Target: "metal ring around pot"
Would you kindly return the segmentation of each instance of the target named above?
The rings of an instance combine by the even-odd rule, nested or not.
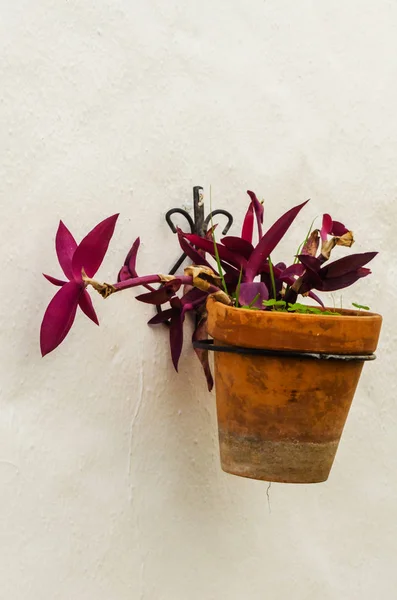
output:
[[[301,358],[305,359],[326,360],[357,361],[369,361],[377,359],[375,354],[360,355],[354,354],[330,354],[322,353],[302,352],[286,350],[273,350],[257,348],[251,348],[238,346],[220,345],[215,345],[213,339],[209,339],[205,340],[195,341],[193,343],[194,348],[216,352],[220,352],[241,354],[257,356],[277,356]]]

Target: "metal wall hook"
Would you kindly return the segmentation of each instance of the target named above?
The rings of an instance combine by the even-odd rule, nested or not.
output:
[[[226,225],[222,231],[223,236],[224,235],[228,232],[231,227],[233,223],[233,218],[231,214],[227,211],[222,209],[215,209],[208,215],[204,221],[205,228],[205,232],[207,230],[208,226],[212,220],[215,215],[221,214],[227,217],[228,220]]]
[[[226,216],[227,222],[222,232],[224,236],[229,230],[233,223],[233,216],[227,211],[223,209],[214,209],[205,219],[204,212],[204,198],[203,189],[200,185],[193,188],[193,198],[194,220],[185,209],[177,208],[170,209],[165,216],[167,222],[173,233],[177,232],[176,226],[174,224],[171,217],[175,214],[179,214],[185,217],[189,224],[191,233],[204,237],[207,231],[208,227],[214,216],[219,215]],[[183,263],[186,258],[186,254],[184,252],[169,271],[169,274],[173,275]]]
[[[173,214],[180,214],[185,217],[186,220],[188,221],[191,232],[191,233],[195,233],[195,224],[192,218],[189,213],[185,210],[180,208],[173,208],[175,209],[171,209],[166,213],[165,218],[167,222],[173,233],[177,233],[177,230],[171,218]]]
[[[172,219],[173,214],[180,214],[187,220],[191,233],[204,237],[207,231],[208,227],[214,216],[218,215],[222,215],[227,218],[227,222],[222,232],[223,236],[227,233],[233,224],[233,216],[227,211],[223,209],[214,209],[206,218],[204,215],[204,198],[203,189],[200,185],[193,188],[193,206],[194,218],[185,210],[181,208],[175,208],[168,210],[165,216],[166,221],[173,233],[177,233],[177,229]],[[174,275],[188,256],[183,252],[176,262],[167,273]],[[156,307],[158,314],[162,311],[161,306]]]

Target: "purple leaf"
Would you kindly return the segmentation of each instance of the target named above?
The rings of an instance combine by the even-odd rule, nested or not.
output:
[[[211,391],[213,387],[213,379],[210,368],[209,361],[209,354],[208,350],[193,348],[203,368],[204,373],[207,381],[208,390]],[[194,331],[192,337],[192,341],[199,341],[208,339],[207,327],[207,317],[202,317]]]
[[[331,216],[328,214],[324,214],[323,216],[321,229],[320,234],[322,240],[325,241],[327,240],[327,235],[331,233],[332,229],[333,222]]]
[[[377,252],[367,252],[365,253],[359,253],[344,257],[326,265],[322,270],[326,278],[332,278],[342,276],[358,269],[366,264],[374,258],[377,254]]]
[[[206,266],[213,268],[211,266],[199,252],[188,243],[184,236],[188,234],[184,234],[180,228],[177,228],[178,240],[182,250],[191,260],[194,263],[192,264]],[[208,240],[211,245],[213,251],[213,242]]]
[[[281,270],[280,277],[282,278],[294,276],[298,276],[298,277],[302,276],[305,270],[305,269],[304,265],[300,263],[296,263],[296,264],[291,265],[282,271]]]
[[[69,280],[73,279],[72,261],[74,253],[77,247],[77,243],[70,232],[61,220],[60,221],[55,240],[56,251],[59,263],[65,275]]]
[[[259,201],[254,192],[247,190],[247,194],[250,196],[252,205],[254,210],[257,222],[258,232],[258,239],[260,240],[262,237],[262,228],[264,213],[264,208],[263,204]]]
[[[268,290],[264,282],[250,282],[248,283],[241,283],[240,288],[239,300],[240,305],[251,305],[254,299],[258,296],[252,307],[263,309],[263,301],[268,299],[269,295]]]
[[[123,265],[123,266],[119,272],[118,275],[117,280],[118,282],[127,280],[134,277],[130,272],[128,267],[125,265]]]
[[[252,244],[253,235],[254,215],[254,211],[252,202],[251,202],[246,213],[243,223],[241,235],[241,238],[248,242]]]
[[[341,222],[337,221],[333,221],[329,214],[323,214],[322,226],[320,234],[322,241],[326,241],[329,234],[335,236],[339,237],[343,235],[349,231]]]
[[[221,260],[226,262],[230,264],[239,269],[245,266],[247,261],[244,257],[238,255],[232,252],[225,247],[220,244],[216,244],[219,256]],[[215,255],[214,247],[214,243],[211,241],[201,237],[195,234],[182,234],[184,238],[191,242],[195,246],[199,249],[209,253],[213,256]]]
[[[76,280],[80,281],[83,267],[88,277],[93,277],[99,268],[104,258],[114,231],[117,219],[119,215],[115,214],[100,223],[88,233],[78,246],[74,254],[72,262],[73,273]]]
[[[124,263],[118,274],[117,281],[122,282],[131,279],[137,278],[138,274],[136,270],[136,262],[137,254],[140,244],[140,238],[138,237],[133,244],[129,252],[128,253]],[[152,285],[143,283],[142,286],[150,291],[154,291],[155,289]]]
[[[181,302],[183,306],[186,304],[194,304],[195,306],[205,302],[207,297],[208,297],[208,293],[204,291],[200,290],[196,288],[192,288],[181,297]]]
[[[222,244],[229,250],[235,253],[239,254],[248,260],[254,249],[251,243],[239,237],[235,236],[228,236],[221,239]]]
[[[164,310],[157,314],[148,321],[148,324],[151,325],[160,324],[165,322],[169,320],[171,317],[173,313],[173,309],[171,307],[170,309]]]
[[[343,224],[337,221],[333,221],[333,224],[331,234],[335,236],[339,237],[343,235],[349,231]]]
[[[136,277],[137,276],[136,271],[136,264],[137,254],[139,249],[140,243],[140,238],[138,237],[134,242],[126,258],[125,264],[128,268],[130,272],[132,277]]]
[[[62,286],[68,282],[66,282],[62,280],[60,280],[49,275],[43,273],[43,276],[50,282],[54,285],[58,286]]]
[[[323,291],[333,291],[345,288],[351,285],[361,278],[365,277],[371,273],[370,269],[364,268],[359,268],[355,271],[352,271],[336,277],[330,278],[325,278],[322,283],[322,287],[318,289],[320,289]]]
[[[169,301],[181,287],[181,282],[179,278],[174,280],[170,281],[165,284],[157,290],[136,296],[136,299],[139,301],[150,304],[159,305],[163,304]]]
[[[99,322],[89,294],[85,289],[80,297],[79,301],[79,305],[84,314],[90,319],[97,325],[99,325]]]
[[[44,356],[53,350],[63,341],[73,324],[80,296],[83,290],[82,285],[75,281],[71,281],[62,286],[52,299],[47,308],[41,325],[40,338],[40,343],[42,356]]]
[[[130,250],[127,255],[123,266],[120,271],[118,275],[118,281],[123,281],[127,279],[137,277],[136,266],[136,262],[137,254],[140,244],[140,238],[138,237],[134,242]]]
[[[176,371],[178,371],[178,365],[183,345],[183,326],[184,316],[182,312],[182,306],[179,298],[176,297],[171,299],[172,311],[170,329],[170,344],[172,361]]]
[[[246,266],[245,279],[247,281],[252,281],[259,272],[262,264],[269,256],[280,241],[289,228],[299,212],[308,201],[306,201],[301,204],[289,210],[277,220],[263,236],[254,250]]]
[[[314,273],[318,273],[319,272],[321,268],[321,264],[322,264],[318,258],[308,255],[298,255],[298,258],[304,266],[305,267]]]
[[[314,292],[310,291],[307,296],[314,300],[323,307],[324,307],[324,303],[323,302]]]

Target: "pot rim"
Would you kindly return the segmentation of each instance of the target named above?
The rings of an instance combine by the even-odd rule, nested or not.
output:
[[[264,315],[267,319],[270,316],[280,319],[288,319],[292,317],[299,318],[312,318],[325,319],[327,320],[332,318],[332,322],[339,321],[348,319],[350,321],[372,317],[376,319],[382,319],[382,315],[374,312],[349,309],[336,309],[333,307],[317,307],[322,311],[334,311],[338,313],[331,317],[331,315],[327,315],[293,312],[272,311],[247,309],[240,307],[236,307],[232,305],[227,305],[219,301],[213,296],[209,296],[206,302],[216,302],[223,305],[226,310],[236,313],[241,312],[258,315]]]
[[[224,304],[210,296],[207,301],[208,321],[208,332],[217,341],[236,346],[323,353],[330,354],[372,354],[376,349],[382,322],[382,316],[376,313],[342,309],[340,315],[307,314],[272,311],[249,310]]]

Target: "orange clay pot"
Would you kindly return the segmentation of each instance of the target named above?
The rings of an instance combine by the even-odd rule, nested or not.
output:
[[[261,480],[290,483],[314,483],[324,481],[328,478],[363,365],[362,361],[325,360],[280,356],[254,356],[235,353],[215,352],[215,377],[220,449],[222,469],[229,473]],[[207,302],[208,316],[208,330],[216,345],[226,345],[275,350],[317,353],[371,355],[376,349],[382,321],[381,315],[342,309],[342,316],[294,314],[271,311],[254,311],[227,306],[210,297]]]

